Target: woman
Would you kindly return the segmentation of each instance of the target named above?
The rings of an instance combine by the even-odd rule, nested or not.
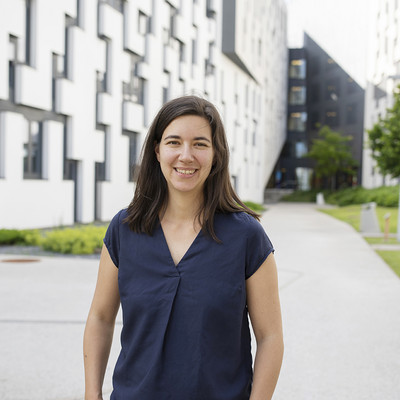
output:
[[[121,303],[123,313],[122,348],[114,371],[112,400],[262,400],[271,399],[279,374],[283,352],[282,332],[276,270],[271,243],[257,220],[258,216],[240,201],[231,186],[228,172],[229,154],[224,128],[217,110],[209,101],[193,96],[185,96],[166,103],[156,116],[147,135],[134,197],[128,208],[119,212],[111,222],[104,240],[96,289],[85,329],[84,348],[86,400],[102,399],[102,386],[112,339],[116,314]],[[249,313],[257,343],[253,375],[248,318]]]

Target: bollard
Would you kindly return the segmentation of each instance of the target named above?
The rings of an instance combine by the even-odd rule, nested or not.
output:
[[[318,192],[316,198],[316,202],[318,206],[323,206],[325,204],[324,197],[323,193],[322,192]]]
[[[384,234],[384,241],[388,241],[389,236],[390,218],[391,214],[390,213],[386,213],[384,216],[385,223]]]
[[[370,203],[362,204],[361,211],[361,216],[360,231],[363,233],[377,234],[381,234],[381,232],[376,214],[376,203],[372,202]]]

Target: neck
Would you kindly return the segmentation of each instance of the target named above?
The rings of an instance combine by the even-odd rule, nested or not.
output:
[[[198,213],[200,207],[202,203],[202,198],[199,194],[177,193],[173,193],[169,192],[168,203],[163,216],[162,215],[162,219],[172,220],[176,222],[194,221]]]

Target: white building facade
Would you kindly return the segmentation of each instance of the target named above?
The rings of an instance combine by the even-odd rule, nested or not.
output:
[[[394,185],[398,181],[388,176],[384,176],[380,173],[376,163],[371,156],[371,150],[368,146],[368,137],[367,130],[371,129],[380,117],[384,117],[387,109],[393,106],[393,92],[400,83],[400,2],[397,0],[377,0],[370,3],[370,18],[369,57],[367,64],[367,84],[365,94],[365,117],[364,124],[365,130],[364,139],[363,170],[362,183],[365,188],[373,188],[385,185]]]
[[[285,140],[287,75],[286,10],[282,0],[13,0],[0,0],[0,228],[36,228],[109,220],[118,210],[128,205],[133,195],[135,178],[131,166],[140,163],[140,151],[151,120],[164,102],[180,95],[195,94],[207,98],[217,106],[223,118],[231,151],[230,171],[235,188],[242,199],[262,202],[264,190]]]

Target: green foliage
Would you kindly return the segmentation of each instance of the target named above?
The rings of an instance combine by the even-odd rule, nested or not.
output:
[[[45,234],[41,244],[44,249],[50,251],[68,254],[92,254],[101,249],[104,236],[107,228],[104,226],[83,226],[85,227],[60,229],[51,231]]]
[[[249,201],[244,201],[244,204],[252,210],[257,213],[263,213],[261,212],[265,211],[265,207],[261,204],[255,202]]]
[[[312,189],[314,190],[304,191],[295,191],[292,193],[284,196],[279,200],[286,202],[315,202],[316,200],[317,193],[321,192],[319,191],[321,190]]]
[[[357,204],[362,204],[370,202],[374,202],[383,207],[398,207],[399,191],[399,186],[387,186],[373,189],[367,189],[360,187],[342,189],[334,192],[323,190],[323,192],[326,203],[342,206]],[[311,190],[309,191],[296,191],[289,195],[283,197],[281,200],[291,202],[316,202],[316,196],[319,190]]]
[[[377,252],[383,259],[393,270],[400,278],[400,251],[389,251],[377,250]]]
[[[38,230],[27,230],[5,229],[0,229],[0,244],[5,245],[15,245],[13,244],[22,245],[30,245],[34,246],[39,245],[41,240],[41,236]]]
[[[386,187],[381,187],[374,189],[366,189],[361,187],[349,188],[337,191],[327,195],[325,197],[327,203],[343,206],[354,204],[362,204],[370,202],[374,202],[383,207],[398,207],[399,190],[398,186],[388,186]]]
[[[353,158],[351,153],[351,149],[348,143],[353,139],[349,136],[344,136],[337,132],[332,131],[329,127],[325,125],[318,132],[319,138],[313,139],[311,149],[305,156],[316,161],[315,170],[316,176],[322,178],[329,178],[331,181],[331,189],[333,190],[336,185],[336,174],[340,172],[351,174],[353,174],[357,163]]]
[[[382,174],[388,174],[394,177],[400,176],[400,93],[400,85],[394,95],[394,104],[392,108],[387,109],[387,113],[385,117],[379,119],[372,129],[368,130],[369,142],[369,146],[372,151],[372,156],[376,161],[379,168]]]

